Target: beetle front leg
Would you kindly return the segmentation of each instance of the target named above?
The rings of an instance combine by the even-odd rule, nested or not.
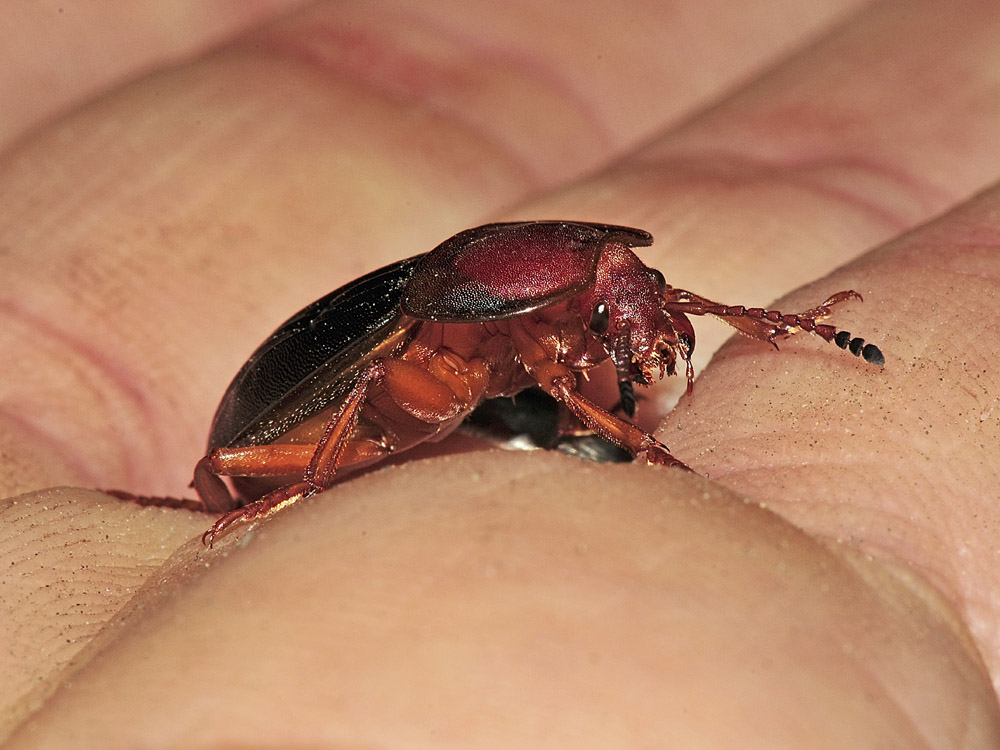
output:
[[[550,356],[541,343],[522,326],[511,326],[511,335],[520,355],[522,364],[543,390],[565,405],[587,428],[601,437],[628,452],[634,457],[644,453],[648,463],[682,468],[690,471],[689,467],[671,455],[668,448],[651,435],[630,422],[613,415],[587,399],[579,392],[576,373]]]
[[[689,467],[672,455],[667,447],[650,434],[631,423],[611,414],[587,399],[578,391],[575,374],[555,363],[550,363],[553,367],[543,367],[538,373],[542,387],[571,411],[586,427],[601,437],[628,452],[634,457],[644,454],[648,463],[681,468],[690,471]]]

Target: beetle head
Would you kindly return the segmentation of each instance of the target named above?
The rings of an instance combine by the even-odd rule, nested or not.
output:
[[[599,262],[593,291],[586,301],[587,307],[582,312],[594,336],[599,340],[616,367],[619,383],[632,382],[647,385],[655,380],[675,373],[678,359],[686,361],[689,389],[693,376],[691,361],[695,340],[693,327],[685,315],[665,311],[663,303],[668,286],[661,272],[646,266],[625,244],[611,242],[606,245]]]

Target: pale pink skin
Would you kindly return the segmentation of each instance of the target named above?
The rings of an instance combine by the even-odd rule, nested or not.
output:
[[[993,2],[773,3],[740,14],[720,0],[657,13],[658,4],[565,6],[332,4],[281,20],[282,5],[149,6],[126,22],[30,4],[11,16],[0,77],[6,90],[0,224],[0,346],[5,362],[0,418],[0,480],[7,493],[1,543],[4,724],[10,747],[258,746],[611,747],[998,747],[1000,723],[992,687],[1000,674],[998,601],[997,384],[1000,175],[1000,21]],[[728,343],[706,367],[729,330],[699,321],[695,392],[666,417],[657,437],[707,479],[656,466],[589,466],[554,454],[505,454],[450,440],[421,457],[354,479],[208,551],[198,540],[211,518],[183,511],[137,508],[82,487],[183,495],[223,388],[258,341],[301,305],[369,269],[428,248],[459,229],[494,219],[557,217],[641,226],[657,238],[640,256],[673,284],[724,302],[802,310],[840,289],[856,288],[866,300],[838,308],[837,322],[882,346],[884,371],[818,341]],[[685,386],[682,376],[647,392],[641,414],[654,425]],[[249,38],[239,30],[274,15]]]

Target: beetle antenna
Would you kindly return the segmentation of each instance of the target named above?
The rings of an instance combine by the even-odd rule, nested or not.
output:
[[[864,339],[860,337],[853,337],[850,332],[843,330],[838,330],[834,336],[830,340],[840,348],[849,351],[854,355],[863,359],[868,362],[877,366],[884,366],[885,360],[883,353],[876,345],[868,343],[866,344]]]
[[[616,369],[620,399],[620,407],[623,413],[631,419],[635,414],[637,402],[633,385],[635,378],[631,369],[632,364],[630,330],[625,324],[618,333],[614,341],[613,349],[610,353]],[[639,382],[645,384],[640,375]]]
[[[630,379],[623,379],[619,376],[618,386],[620,397],[620,407],[623,413],[631,420],[635,415],[637,402],[633,384]]]

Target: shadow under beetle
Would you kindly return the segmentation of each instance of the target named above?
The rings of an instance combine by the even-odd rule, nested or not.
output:
[[[649,463],[685,467],[652,435],[589,401],[578,391],[578,375],[609,358],[616,369],[625,417],[635,414],[634,384],[647,385],[684,365],[690,393],[695,335],[687,315],[714,315],[747,336],[769,342],[802,331],[815,334],[878,366],[885,364],[880,349],[820,321],[838,303],[861,296],[853,291],[840,291],[816,307],[799,314],[723,305],[667,284],[662,273],[643,264],[631,249],[651,245],[651,234],[629,227],[564,221],[493,223],[461,232],[427,253],[388,265],[350,283],[309,305],[281,326],[253,354],[227,389],[213,421],[207,455],[196,464],[194,482],[203,510],[224,513],[202,538],[209,544],[232,523],[258,518],[333,485],[341,471],[366,465],[452,431],[484,399],[515,394],[536,385],[562,403],[589,430]],[[238,500],[220,477],[232,477]]]

